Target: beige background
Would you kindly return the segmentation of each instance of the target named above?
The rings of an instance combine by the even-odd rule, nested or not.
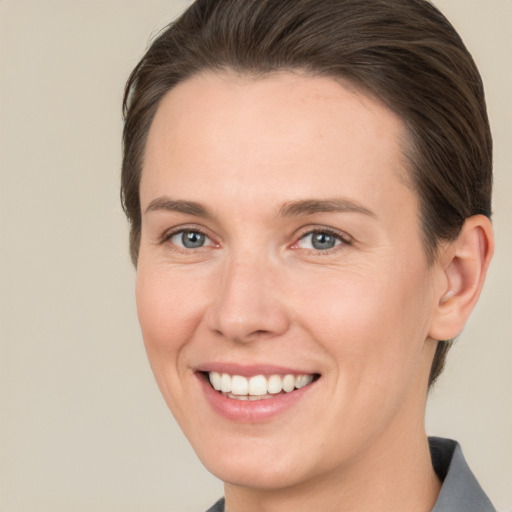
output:
[[[122,88],[129,72],[141,55],[149,37],[186,6],[186,0],[0,0],[0,397],[0,512],[202,511],[222,493],[221,485],[201,467],[172,419],[160,397],[146,361],[136,319],[133,288],[134,274],[128,259],[126,225],[118,202]],[[448,369],[431,397],[428,415],[428,432],[460,439],[471,466],[499,509],[512,512],[512,347],[510,331],[512,312],[512,157],[512,2],[508,0],[441,0],[437,2],[460,31],[484,75],[495,140],[495,225],[498,243],[495,260],[481,302],[449,360]]]

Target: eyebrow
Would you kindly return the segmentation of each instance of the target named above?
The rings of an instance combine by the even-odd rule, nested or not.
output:
[[[372,217],[376,217],[375,213],[370,210],[359,203],[348,199],[335,199],[321,200],[309,199],[307,200],[303,200],[287,202],[280,207],[279,214],[282,216],[289,216],[312,215],[318,213],[340,213],[347,212],[358,213]]]
[[[206,208],[199,203],[193,201],[179,200],[174,200],[164,196],[163,197],[159,197],[151,201],[145,211],[145,213],[156,211],[168,211],[177,212],[194,216],[207,218],[211,218],[212,216]]]
[[[372,217],[377,217],[373,212],[357,202],[346,199],[331,199],[325,200],[307,199],[287,202],[282,205],[279,210],[279,215],[283,217],[290,217],[304,215],[312,215],[318,213],[340,213],[349,212],[362,214]],[[204,218],[213,218],[212,214],[201,204],[193,201],[181,200],[174,200],[166,196],[162,196],[152,200],[146,209],[145,213],[156,211],[168,211],[181,213]]]

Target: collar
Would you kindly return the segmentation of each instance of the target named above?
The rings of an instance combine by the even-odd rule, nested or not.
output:
[[[497,512],[469,468],[462,453],[460,445],[455,440],[431,437],[429,443],[433,466],[437,474],[443,483],[441,490],[432,512]]]

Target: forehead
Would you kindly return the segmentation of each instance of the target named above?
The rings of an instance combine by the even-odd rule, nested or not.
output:
[[[372,190],[378,195],[399,182],[403,185],[407,174],[402,148],[406,139],[404,126],[400,118],[377,100],[330,78],[287,72],[257,78],[229,73],[203,73],[179,84],[164,97],[157,111],[148,136],[141,185],[141,202],[166,191],[156,190],[163,186],[186,195],[190,191],[207,193],[213,182],[230,190],[237,187],[247,196],[247,190],[269,194],[268,185],[272,181],[276,195],[285,193],[300,195],[310,189],[315,193],[332,193],[335,183],[350,192],[360,194]]]

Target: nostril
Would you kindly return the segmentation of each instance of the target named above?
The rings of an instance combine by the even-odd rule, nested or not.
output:
[[[287,331],[290,323],[286,308],[279,298],[274,295],[273,286],[269,285],[269,273],[259,268],[260,275],[254,275],[255,262],[243,262],[230,267],[229,272],[217,287],[206,312],[205,319],[211,332],[237,342],[242,343],[280,335]]]

